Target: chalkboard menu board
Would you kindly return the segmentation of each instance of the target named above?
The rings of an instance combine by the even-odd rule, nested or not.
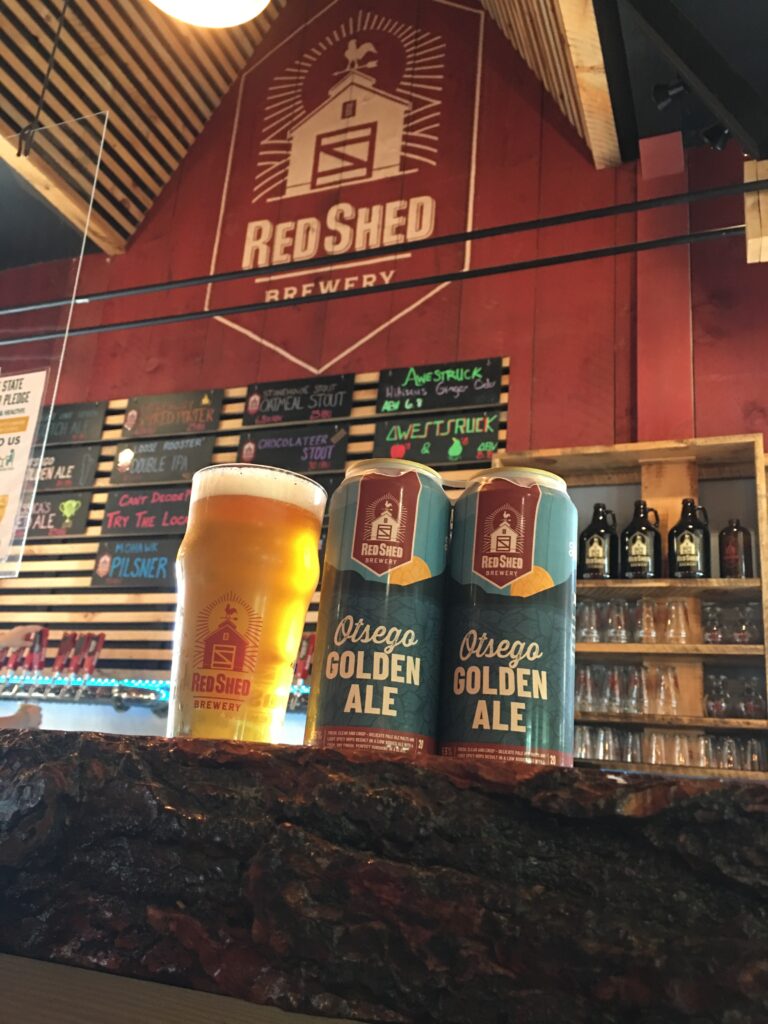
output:
[[[106,535],[165,534],[179,534],[186,530],[191,490],[190,485],[178,485],[174,487],[140,488],[131,488],[124,490],[113,490],[109,492],[102,525],[102,533]]]
[[[113,484],[141,484],[166,483],[189,480],[197,470],[211,463],[215,439],[212,435],[199,437],[143,441],[121,442],[118,446],[110,479]]]
[[[488,407],[499,403],[501,399],[502,358],[488,358],[475,360],[384,370],[380,374],[377,404],[377,413],[389,414],[461,407]]]
[[[351,413],[354,382],[354,374],[325,377],[313,377],[308,379],[251,384],[248,389],[243,420],[245,426],[315,420],[347,418]]]
[[[122,437],[147,437],[192,434],[215,431],[219,424],[223,395],[222,390],[206,390],[136,397],[129,399],[124,419]]]
[[[90,491],[77,491],[59,495],[41,495],[35,500],[29,522],[28,537],[33,538],[65,536],[83,534],[86,530],[91,498]]]
[[[101,588],[140,589],[144,590],[159,589],[175,589],[175,558],[182,538],[169,538],[145,539],[124,540],[108,540],[101,542],[96,556],[92,577],[92,585]]]
[[[374,443],[374,457],[403,458],[435,466],[484,462],[490,462],[498,443],[500,412],[496,410],[389,419],[377,421]]]
[[[54,406],[48,434],[48,444],[60,444],[78,442],[92,442],[101,440],[107,406],[107,402],[91,402]],[[46,408],[43,415],[47,415],[49,410]]]
[[[305,473],[342,469],[345,465],[348,436],[347,427],[331,422],[319,422],[303,426],[288,426],[272,429],[261,429],[241,435],[238,457],[239,462],[263,464]]]
[[[38,488],[40,492],[64,489],[87,488],[92,486],[95,478],[100,452],[99,445],[84,445],[71,447],[57,447],[46,450],[42,460]],[[26,479],[31,480],[40,461],[39,457],[29,459]]]

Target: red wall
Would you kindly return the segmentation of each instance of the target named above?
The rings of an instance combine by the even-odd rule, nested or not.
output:
[[[621,442],[636,437],[638,389],[635,368],[653,355],[647,346],[635,352],[637,258],[626,256],[453,284],[339,362],[327,372],[361,371],[414,362],[499,354],[510,356],[509,448]],[[596,173],[582,143],[492,22],[486,18],[475,196],[475,226],[480,227],[634,199],[636,192],[635,166]],[[766,430],[768,369],[763,340],[768,314],[768,268],[745,265],[743,241],[737,239],[694,246],[691,251],[693,366],[680,368],[680,395],[693,391],[693,421],[698,435]],[[210,320],[71,339],[57,400],[68,402],[300,376],[306,373],[281,354]],[[80,293],[208,273],[237,90],[228,95],[157,202],[123,257],[88,256],[84,262]],[[289,338],[291,351],[317,367],[339,350],[339,332],[352,326],[360,335],[393,298],[372,296],[262,314],[264,334],[278,343]],[[473,266],[522,259],[634,240],[637,225],[633,216],[475,243]],[[202,309],[203,289],[193,288],[169,294],[76,308],[75,326]],[[0,275],[0,305],[65,293],[73,276],[72,262],[42,264]],[[742,158],[734,143],[723,155],[697,149],[689,163],[690,188],[740,180]],[[692,206],[691,229],[743,221],[741,198]],[[465,54],[458,53],[455,41],[448,55],[454,90],[472,92],[473,42],[468,39]],[[663,402],[645,387],[641,393],[643,434],[669,417],[669,389]],[[294,32],[306,16],[296,3],[272,33],[266,46],[274,49]],[[40,330],[61,322],[61,315],[38,314],[24,322],[5,320],[1,329]],[[446,181],[465,170],[455,146],[438,166]],[[4,349],[5,365],[35,360],[31,353]],[[427,16],[433,0],[409,3],[415,21]],[[241,302],[260,298],[245,282]],[[664,219],[654,225],[664,233]]]

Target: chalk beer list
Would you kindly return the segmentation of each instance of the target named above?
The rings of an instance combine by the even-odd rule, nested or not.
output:
[[[219,424],[223,394],[222,390],[207,390],[134,397],[129,399],[124,418],[122,433],[124,438],[196,434],[215,431]]]
[[[40,468],[38,492],[44,492],[62,489],[88,488],[93,485],[98,464],[100,450],[98,445],[78,445],[70,447],[54,447],[47,449],[41,460],[37,457],[29,460],[27,480],[33,480],[39,462]]]
[[[337,423],[326,421],[319,421],[305,426],[288,426],[272,429],[260,429],[241,435],[237,461],[244,463],[257,463],[310,474],[320,471],[344,469],[348,437],[348,428]]]
[[[498,444],[500,410],[472,410],[463,412],[439,414],[416,417],[401,417],[376,421],[373,457],[408,459],[433,466],[448,466],[455,464],[490,462]]]
[[[169,483],[189,480],[197,470],[209,465],[212,457],[215,439],[211,434],[206,436],[123,442],[118,445],[110,480],[112,484],[140,484]]]
[[[107,401],[59,405],[53,407],[48,434],[48,444],[60,444],[82,442],[96,442],[101,440],[107,406]],[[49,410],[47,406],[44,410],[45,416]]]
[[[185,532],[187,522],[191,490],[188,484],[173,487],[141,488],[132,488],[109,491],[102,524],[102,533],[106,535],[163,534],[176,534]]]
[[[244,426],[324,419],[336,419],[349,417],[351,411],[354,380],[354,374],[252,384],[248,388],[243,419]]]
[[[378,391],[377,412],[381,414],[394,414],[450,408],[478,406],[486,408],[498,404],[501,400],[502,360],[498,358],[492,358],[419,366],[411,366],[381,371]]]
[[[116,540],[102,540],[97,553],[92,574],[92,585],[101,588],[130,589],[175,589],[175,559],[182,538],[135,539],[122,541]]]
[[[28,536],[32,538],[65,536],[83,534],[86,530],[91,498],[90,491],[72,491],[59,494],[41,494],[35,499],[29,521],[29,529]]]

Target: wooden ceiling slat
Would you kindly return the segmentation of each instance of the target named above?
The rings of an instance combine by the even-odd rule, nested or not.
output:
[[[526,41],[524,35],[519,28],[513,0],[495,0],[497,9],[496,20],[505,35],[528,63],[530,63],[529,57],[526,51]]]
[[[250,24],[219,32],[182,27],[145,0],[75,0],[66,13],[45,109],[46,119],[76,120],[106,110],[110,113],[90,228],[91,238],[110,255],[121,251],[219,103],[251,59],[288,0],[273,0],[267,10]],[[0,130],[13,137],[32,118],[45,73],[61,9],[60,0],[0,0],[0,68],[7,68],[6,76],[0,75]],[[39,135],[32,158],[15,162],[15,141],[3,140],[0,158],[10,163],[78,229],[83,228],[92,184],[84,168],[94,163],[101,139],[86,124],[75,131],[62,128],[54,136]]]
[[[210,85],[204,96],[205,102],[210,105],[228,88],[227,81],[237,74],[236,67],[226,68],[226,75],[205,56],[199,35],[204,31],[167,18],[154,4],[144,3],[146,19],[157,39],[162,39],[170,43],[169,52],[178,52],[188,61],[190,53],[199,58],[202,52],[203,58],[197,61],[196,76],[200,75],[200,64],[204,75],[210,79]],[[200,85],[200,78],[195,84]]]
[[[110,8],[108,18],[99,0],[80,0],[80,8],[94,27],[110,46],[115,72],[122,70],[122,81],[129,85],[133,96],[137,95],[139,91],[137,76],[144,73],[143,64],[149,77],[146,83],[146,89],[152,92],[152,99],[158,109],[155,113],[162,112],[164,124],[173,125],[178,136],[188,145],[188,140],[201,131],[206,119],[205,115],[186,102],[182,92],[162,71],[158,74],[155,64],[144,51],[139,55],[135,54],[136,40],[128,41],[132,34],[130,24],[124,21],[118,4]],[[188,123],[188,126],[179,123],[179,109]],[[112,17],[116,19],[113,26]]]
[[[179,29],[184,43],[195,56],[198,67],[205,68],[214,80],[220,95],[224,94],[242,66],[243,57],[235,52],[234,56],[225,42],[224,32],[220,40],[218,33],[208,32],[201,30],[194,31],[191,26],[179,25]]]
[[[481,0],[484,7],[495,20],[516,50],[542,83],[573,127],[589,146],[595,165],[599,168],[618,165],[621,161],[603,57],[592,0]]]
[[[573,94],[573,87],[570,79],[569,70],[562,59],[565,50],[563,41],[560,37],[559,28],[553,23],[555,16],[550,6],[545,7],[535,4],[532,8],[548,78],[548,88],[562,111],[583,138],[583,128]]]
[[[92,55],[82,45],[72,22],[65,22],[50,87],[63,91],[71,100],[74,117],[85,112],[81,100],[76,100],[68,81],[74,82],[89,102],[88,110],[100,111],[110,108],[112,124],[124,132],[126,145],[121,156],[126,160],[134,154],[139,156],[148,169],[163,182],[168,169],[158,162],[158,156],[167,163],[180,159],[186,149],[180,144],[174,153],[163,138],[158,139],[158,152],[150,150],[145,141],[146,134],[137,128],[123,109],[122,103],[116,100],[114,78],[93,61]],[[9,8],[25,30],[33,34],[40,30],[39,14],[33,17],[25,0],[9,0]],[[37,63],[37,69],[44,73],[48,60],[48,51],[53,37],[42,43],[44,55],[36,54],[42,63]],[[146,177],[146,172],[133,161],[133,168],[142,182]],[[151,200],[157,192],[147,188],[147,196]],[[35,77],[35,93],[39,88],[39,76]],[[28,52],[35,53],[34,49],[28,46]]]
[[[142,175],[140,169],[134,165],[136,188],[129,192],[122,188],[112,186],[112,195],[124,211],[134,220],[139,220],[154,197],[145,184],[146,175]],[[65,122],[82,115],[82,110],[69,92],[69,102],[65,104],[58,99],[56,94],[59,89],[68,92],[60,79],[47,91],[45,109],[43,116],[45,122]],[[26,105],[24,123],[29,123],[34,113],[34,90],[37,84],[28,76],[35,71],[36,60],[32,58],[32,64],[23,62],[9,46],[5,52],[6,67],[10,67],[27,83],[30,90],[30,100]],[[108,172],[114,180],[120,181],[124,176],[124,171],[106,146],[102,158],[102,173]],[[94,167],[99,148],[99,139],[94,137],[86,144],[90,152],[80,161],[85,165],[87,159]],[[18,43],[23,43],[9,19],[5,29],[7,38]],[[144,196],[143,206],[138,205],[135,200],[136,191]],[[83,133],[88,130],[83,126]],[[46,112],[52,116],[45,117]]]
[[[4,132],[0,127],[0,158],[8,163],[38,192],[43,196],[68,220],[80,231],[84,231],[87,205],[75,190],[35,152],[22,159],[16,158],[16,141],[8,138],[9,132]],[[89,235],[107,254],[116,255],[124,250],[122,238],[110,223],[102,217],[98,210],[93,210],[89,224]]]
[[[158,29],[154,16],[162,17],[161,13],[152,5],[145,2],[138,3],[133,0],[116,0],[115,7],[120,9],[122,19],[126,27],[126,32],[133,36],[134,59],[140,50],[142,55],[166,84],[167,95],[175,94],[187,107],[193,106],[206,120],[217,106],[220,98],[213,86],[189,71],[186,54],[175,52],[171,45],[169,30]]]
[[[552,0],[565,44],[584,136],[598,168],[616,166],[621,163],[621,157],[616,126],[593,4],[577,0]]]
[[[13,160],[8,161],[14,169],[32,184],[39,180],[39,175],[45,173],[52,184],[41,189],[48,201],[58,208],[55,200],[60,187],[66,209],[71,212],[77,196],[82,207],[81,215],[71,222],[81,231],[84,227],[86,211],[93,184],[93,176],[83,171],[86,164],[81,151],[75,146],[66,148],[66,141],[60,137],[63,130],[54,126],[49,130],[44,130],[36,134],[34,148],[37,159],[37,169],[28,175],[24,165],[27,158],[17,158],[15,137],[12,144]],[[106,183],[102,182],[99,194],[99,209],[128,234],[133,230],[133,221],[128,218],[119,203],[115,202]],[[4,114],[0,121],[4,125],[3,134],[16,136],[19,124],[26,123],[26,116],[6,97]],[[124,247],[116,235],[112,242],[115,252],[122,252]],[[7,159],[11,152],[6,146],[3,159]],[[8,115],[15,119],[15,123],[4,119]],[[95,170],[95,163],[91,163],[88,170]],[[103,225],[106,230],[108,221],[104,220]],[[70,218],[62,208],[61,213]]]

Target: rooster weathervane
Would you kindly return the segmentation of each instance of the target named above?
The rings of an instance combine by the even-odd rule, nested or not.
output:
[[[358,43],[357,38],[351,38],[346,48],[344,55],[347,62],[347,67],[342,71],[336,72],[337,75],[347,74],[351,71],[376,68],[378,65],[378,60],[370,60],[365,63],[363,63],[369,55],[376,55],[377,51],[376,46],[370,42]]]

